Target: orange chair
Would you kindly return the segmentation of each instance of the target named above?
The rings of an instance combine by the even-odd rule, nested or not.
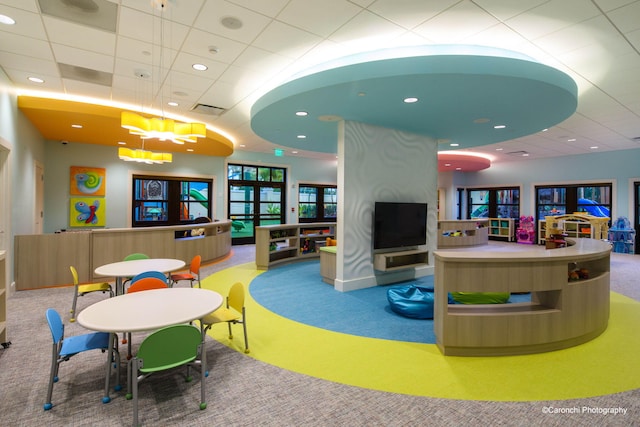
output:
[[[167,282],[155,277],[145,277],[136,281],[127,289],[127,293],[158,289],[168,288]],[[130,359],[132,354],[131,351],[131,334],[130,331],[127,335],[127,339],[122,342],[128,344],[128,349],[127,358]]]
[[[201,255],[196,255],[192,260],[190,264],[189,272],[172,274],[170,277],[172,285],[171,286],[175,285],[178,281],[187,280],[190,282],[190,286],[193,287],[194,281],[197,281],[199,289],[201,288],[200,275]]]

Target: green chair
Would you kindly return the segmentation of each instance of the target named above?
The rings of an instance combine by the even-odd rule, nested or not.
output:
[[[128,261],[144,259],[148,259],[151,258],[147,255],[143,253],[133,253],[128,255],[122,260],[124,261]],[[129,277],[122,281],[122,291],[124,291],[126,285],[131,281],[132,277]]]
[[[79,280],[77,271],[74,266],[70,266],[70,270],[72,274],[73,278],[74,286],[74,296],[71,310],[70,311],[71,315],[70,322],[75,322],[75,317],[76,307],[78,296],[82,296],[86,294],[94,292],[98,292],[109,293],[110,297],[114,296],[113,290],[110,284],[106,282],[96,283],[83,284],[79,284]]]
[[[52,400],[53,387],[55,382],[58,382],[58,377],[59,367],[61,363],[67,361],[75,355],[86,351],[97,350],[108,351],[110,334],[105,332],[96,332],[64,338],[64,325],[59,314],[55,309],[49,308],[45,314],[49,326],[53,341],[52,346],[52,357],[49,381],[46,399],[44,406],[44,410],[48,410],[53,407]],[[113,366],[118,364],[120,359],[117,347],[117,340],[114,334],[114,358],[110,364],[110,371]],[[116,387],[116,390],[120,388],[119,375]],[[104,404],[109,401],[103,399]],[[197,336],[200,337],[199,331]]]
[[[193,378],[190,374],[190,367],[199,363],[198,356],[204,357],[201,332],[196,327],[186,324],[182,324],[165,327],[152,333],[141,342],[137,354],[129,361],[128,368],[129,383],[133,394],[127,394],[126,399],[133,399],[133,425],[138,426],[138,390],[139,382],[155,372],[163,371],[181,366],[187,365],[186,381],[190,382]],[[207,406],[205,399],[205,370],[201,368],[201,398],[200,409],[204,410]]]

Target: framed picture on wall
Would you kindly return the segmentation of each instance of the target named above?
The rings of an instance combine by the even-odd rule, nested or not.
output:
[[[106,172],[105,168],[86,167],[70,166],[70,195],[89,196],[105,196],[106,178]]]
[[[70,219],[69,223],[70,227],[92,227],[103,226],[106,224],[105,215],[105,205],[104,198],[80,197],[70,197]]]

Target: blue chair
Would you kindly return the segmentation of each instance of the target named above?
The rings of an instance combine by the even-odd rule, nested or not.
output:
[[[132,389],[132,395],[127,394],[126,399],[133,398],[133,425],[138,426],[138,383],[153,373],[187,365],[186,381],[190,382],[193,378],[190,374],[190,367],[199,363],[198,357],[203,351],[203,343],[201,333],[198,328],[187,324],[180,324],[166,327],[156,331],[145,338],[140,345],[137,354],[129,361],[128,368],[129,383]],[[204,410],[207,406],[205,399],[205,368],[201,366],[201,398],[200,409]]]
[[[132,285],[137,281],[141,279],[150,277],[159,279],[166,283],[169,287],[171,283],[168,276],[163,273],[159,271],[147,271],[142,273],[141,273],[131,278],[129,285]]]
[[[51,369],[46,401],[44,405],[44,410],[50,410],[53,406],[52,401],[53,384],[58,381],[58,373],[60,363],[67,361],[73,356],[80,353],[91,350],[100,350],[104,351],[108,350],[109,344],[110,334],[105,332],[97,332],[64,338],[64,325],[60,316],[56,310],[49,308],[46,312],[46,318],[53,338]],[[120,360],[118,350],[116,345],[117,341],[114,334],[114,362]],[[110,369],[114,365],[110,364]],[[119,377],[117,383],[119,386]]]

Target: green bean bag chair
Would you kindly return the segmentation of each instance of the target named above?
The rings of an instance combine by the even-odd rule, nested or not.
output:
[[[502,304],[507,303],[510,297],[510,293],[484,292],[452,292],[451,295],[454,300],[458,303],[465,304]]]

